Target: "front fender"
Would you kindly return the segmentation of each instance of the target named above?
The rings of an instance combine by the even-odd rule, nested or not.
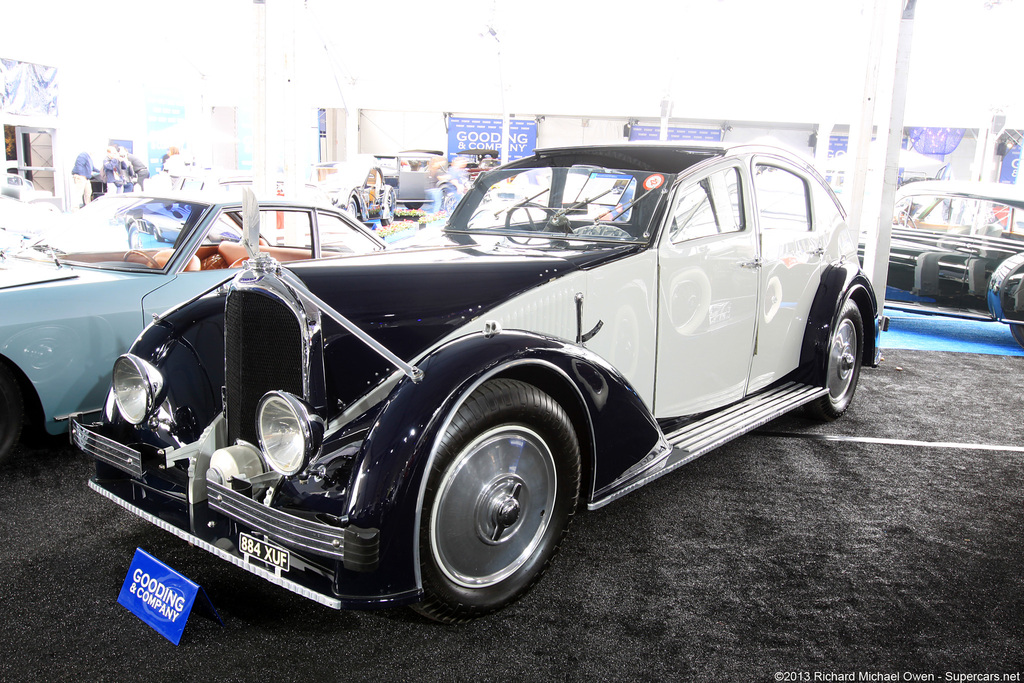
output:
[[[860,310],[864,326],[864,343],[862,364],[871,367],[877,366],[876,355],[879,330],[879,319],[876,295],[870,281],[857,264],[843,261],[826,266],[810,310],[802,347],[800,364],[795,379],[817,386],[824,386],[827,372],[829,339],[838,322],[838,318],[847,300],[853,300]]]
[[[1018,253],[1000,263],[993,273],[989,282],[987,294],[987,302],[991,315],[995,320],[1004,321],[1020,322],[1024,321],[1024,253]]]
[[[157,447],[180,446],[196,441],[202,431],[222,410],[220,390],[224,383],[224,298],[217,294],[209,294],[171,312],[147,326],[130,349],[131,353],[151,363],[166,378],[188,378],[188,381],[170,381],[165,383],[167,392],[160,411],[170,419],[160,421],[159,428],[137,430],[140,437]],[[122,423],[115,411],[105,416],[109,423]],[[126,422],[124,428],[131,428]]]
[[[581,446],[585,475],[581,498],[591,499],[594,491],[608,484],[654,449],[661,435],[655,419],[626,380],[601,358],[582,347],[528,333],[508,332],[491,337],[476,333],[444,345],[417,365],[424,372],[422,381],[403,380],[390,394],[364,441],[351,475],[348,517],[352,526],[380,531],[380,566],[401,589],[419,585],[418,535],[426,478],[438,441],[463,401],[483,382],[498,377],[512,377],[535,384],[558,400],[573,421]]]

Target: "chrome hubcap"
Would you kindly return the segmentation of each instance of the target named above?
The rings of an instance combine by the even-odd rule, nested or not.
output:
[[[547,530],[557,490],[557,477],[552,453],[542,438],[527,427],[505,425],[486,432],[471,442],[458,456],[446,472],[440,484],[430,520],[431,551],[440,570],[456,584],[471,588],[485,587],[500,582],[525,564],[537,550]]]
[[[857,333],[853,323],[848,319],[844,319],[833,336],[830,351],[828,373],[828,387],[831,398],[837,400],[844,396],[852,383],[853,373],[856,363]]]

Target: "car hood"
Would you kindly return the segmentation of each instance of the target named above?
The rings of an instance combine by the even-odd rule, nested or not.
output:
[[[313,293],[403,359],[412,360],[451,333],[504,302],[528,290],[592,265],[597,254],[525,252],[511,253],[467,247],[384,252],[349,258],[335,264],[316,262],[289,267]],[[353,398],[344,387],[372,386],[389,374],[391,368],[333,321],[324,320],[324,336],[327,372],[335,397]],[[635,248],[600,249],[604,259],[636,252]]]
[[[67,265],[11,258],[0,261],[0,290],[34,286],[58,281],[75,280],[82,282],[103,282],[121,279],[132,275],[89,268],[80,268]]]

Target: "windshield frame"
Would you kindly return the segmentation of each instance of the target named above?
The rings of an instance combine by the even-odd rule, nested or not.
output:
[[[657,233],[659,210],[676,178],[675,174],[656,171],[582,165],[565,166],[540,164],[535,166],[500,167],[480,174],[443,227],[446,234],[555,240],[562,242],[592,242],[622,245],[649,245]],[[600,211],[599,206],[614,206],[601,201],[608,192],[583,192],[597,175],[606,178],[612,176],[629,176],[634,180],[629,186],[635,195],[624,204],[626,209],[611,220],[589,215]],[[544,229],[521,227],[531,221],[519,221],[519,227],[508,223],[483,227],[472,227],[472,223],[481,211],[497,210],[495,215],[521,210],[523,201],[544,204]],[[537,185],[539,193],[531,192],[502,203],[488,197],[498,184],[531,173],[550,174],[547,188]],[[571,174],[589,176],[580,187],[564,196],[570,184]]]
[[[108,200],[100,198],[72,214],[66,216],[67,220],[55,230],[46,232],[18,247],[17,251],[7,251],[5,256],[29,262],[52,263],[100,270],[153,273],[166,273],[183,250],[188,250],[198,228],[214,206],[208,203],[179,197],[118,195]],[[159,268],[142,265],[130,261],[100,258],[104,255],[126,254],[132,250],[127,224],[130,219],[138,219],[143,206],[157,204],[182,204],[190,207],[190,212],[176,227],[178,233],[172,241],[166,241],[164,247],[174,254]],[[108,222],[105,228],[117,231],[117,221],[125,222],[125,246],[92,249],[73,248],[65,251],[61,242],[86,227],[99,225],[104,221]]]

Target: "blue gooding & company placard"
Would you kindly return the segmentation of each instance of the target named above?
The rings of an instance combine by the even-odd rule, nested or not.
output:
[[[141,549],[137,548],[117,601],[177,646],[179,642],[190,612],[198,595],[202,608],[207,609],[223,625],[217,612],[200,586],[169,567]]]

